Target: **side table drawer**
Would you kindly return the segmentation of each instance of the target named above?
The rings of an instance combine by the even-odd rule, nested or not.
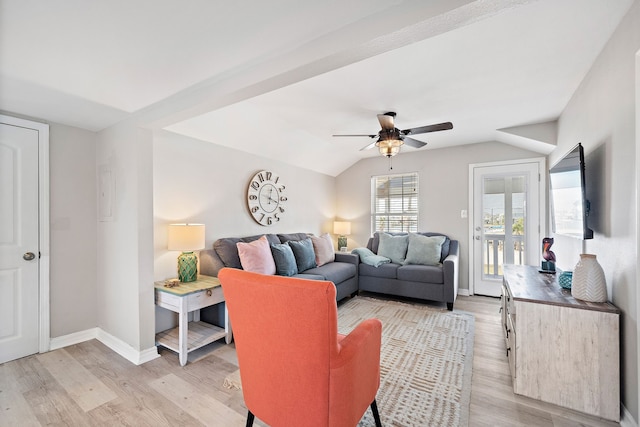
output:
[[[187,310],[191,311],[217,304],[224,301],[224,298],[221,286],[216,287],[211,289],[207,289],[200,292],[194,293],[187,296]]]

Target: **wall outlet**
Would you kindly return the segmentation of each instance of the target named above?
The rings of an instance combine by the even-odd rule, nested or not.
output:
[[[464,209],[460,211],[460,216],[462,219],[466,219],[468,217],[468,213],[467,210]]]

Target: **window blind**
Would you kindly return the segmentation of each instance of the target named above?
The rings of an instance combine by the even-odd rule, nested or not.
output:
[[[414,173],[372,177],[371,183],[372,217],[372,232],[378,231],[395,232],[417,232],[418,214],[418,174]]]

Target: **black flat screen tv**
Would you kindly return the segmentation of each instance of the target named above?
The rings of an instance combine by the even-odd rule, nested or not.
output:
[[[590,204],[586,197],[584,152],[582,145],[578,144],[551,168],[549,173],[552,226],[553,232],[558,235],[562,235],[582,239],[593,239],[593,231],[587,226],[587,220],[590,208]]]

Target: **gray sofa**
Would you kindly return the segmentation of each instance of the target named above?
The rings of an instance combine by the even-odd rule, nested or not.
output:
[[[428,265],[402,265],[391,263],[383,264],[377,267],[360,262],[358,284],[359,290],[392,295],[444,302],[449,310],[453,310],[453,305],[456,299],[458,290],[459,254],[459,244],[457,240],[452,240],[447,237],[442,246],[440,261],[441,265],[434,266]],[[376,232],[369,240],[367,248],[377,254],[379,243],[379,236]],[[443,234],[426,232],[421,234],[427,236],[443,236]],[[406,233],[387,233],[395,236],[408,234]]]
[[[319,267],[306,270],[295,275],[292,277],[331,281],[335,284],[337,292],[337,301],[348,296],[358,294],[358,267],[359,259],[357,255],[346,253],[335,253],[335,262],[330,262]],[[250,242],[259,239],[263,234],[259,235],[240,238],[222,238],[215,241],[212,249],[200,251],[200,273],[206,275],[217,277],[218,271],[224,267],[242,268],[236,244],[240,242]],[[291,234],[264,234],[271,245],[278,244],[291,240],[298,241],[308,238],[310,234],[302,233],[295,233]]]

